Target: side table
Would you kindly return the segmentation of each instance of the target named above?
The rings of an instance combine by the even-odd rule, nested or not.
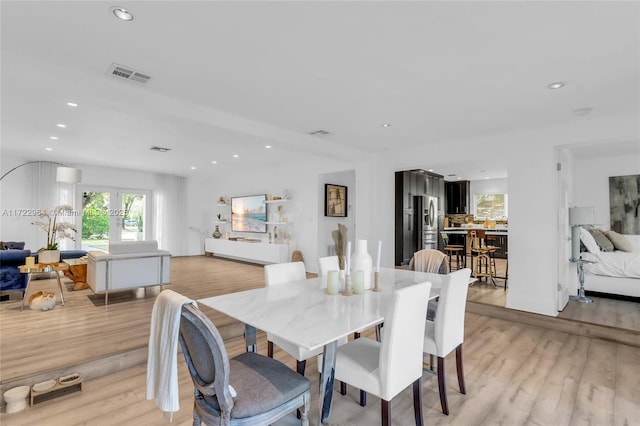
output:
[[[68,268],[69,267],[65,263],[59,262],[60,263],[46,264],[37,264],[30,266],[23,265],[19,267],[20,273],[28,273],[28,279],[23,298],[20,310],[22,311],[27,297],[29,288],[34,274],[55,272],[57,280],[59,293],[60,297],[61,305],[64,306],[64,300],[61,280],[60,279],[60,272]]]
[[[592,261],[580,258],[577,259],[571,258],[570,261],[577,264],[577,270],[580,287],[577,295],[571,295],[569,300],[576,301],[583,303],[591,303],[594,301],[585,295],[584,282],[584,264],[594,264],[598,262]]]

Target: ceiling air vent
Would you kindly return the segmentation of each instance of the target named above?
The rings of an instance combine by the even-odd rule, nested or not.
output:
[[[113,76],[118,77],[129,80],[144,84],[148,82],[151,77],[143,73],[124,66],[113,63],[109,69],[109,74]]]
[[[315,131],[309,132],[310,135],[317,136],[324,136],[332,134],[328,131],[324,130],[317,130]]]
[[[154,146],[150,148],[150,150],[158,152],[167,152],[171,150],[170,148],[158,147],[159,146]]]

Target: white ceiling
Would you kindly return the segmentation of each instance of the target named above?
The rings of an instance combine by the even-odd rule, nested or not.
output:
[[[639,114],[640,3],[636,2],[430,2],[274,2],[152,1],[144,2],[61,2],[1,1],[2,153],[33,159],[159,171],[181,175],[307,159],[395,151],[422,144],[440,146],[450,140],[476,137],[634,112]],[[130,67],[153,77],[145,86],[108,75],[112,62]],[[506,163],[498,158],[483,165],[484,172],[463,178],[506,177]],[[117,21],[109,11],[115,4],[129,9],[136,16],[133,22]],[[467,169],[459,164],[440,164],[435,171],[445,175]],[[568,82],[564,88],[552,91],[545,87],[558,79]],[[164,154],[148,151],[152,145],[172,148]],[[593,108],[588,116],[576,117],[574,109]],[[321,137],[307,134],[322,129],[332,133]],[[79,108],[66,107],[66,101],[77,101]],[[66,130],[55,127],[60,122],[67,124]]]

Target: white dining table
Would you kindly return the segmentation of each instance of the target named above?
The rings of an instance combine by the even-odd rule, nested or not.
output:
[[[383,322],[386,306],[391,302],[393,291],[408,286],[427,281],[432,283],[429,299],[438,298],[444,275],[389,268],[381,268],[379,275],[379,284],[381,292],[366,291],[360,295],[343,296],[342,294],[330,295],[326,293],[326,284],[322,278],[315,278],[273,286],[199,299],[198,303],[223,313],[245,324],[245,340],[248,351],[257,352],[256,337],[256,329],[275,334],[308,350],[323,348],[323,362],[320,380],[320,393],[318,425],[322,423],[328,423],[330,418],[337,344],[339,339],[362,329],[375,326]]]

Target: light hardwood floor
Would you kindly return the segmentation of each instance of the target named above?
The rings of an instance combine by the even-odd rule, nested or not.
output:
[[[425,424],[483,425],[488,424],[523,425],[640,425],[640,348],[475,314],[468,313],[466,319],[465,364],[468,392],[465,397],[457,392],[453,356],[447,359],[448,387],[451,415],[445,416],[441,413],[435,377],[425,374],[423,381]],[[74,371],[74,366],[83,363],[83,353],[95,358],[103,357],[105,350],[114,355],[127,349],[146,348],[151,308],[158,289],[115,294],[106,308],[88,290],[66,293],[67,305],[50,312],[19,311],[19,302],[0,303],[0,324],[2,331],[0,346],[0,371],[3,383],[20,381],[20,377],[33,377],[34,371]],[[139,363],[132,367],[86,381],[82,392],[41,403],[15,414],[0,414],[0,425],[159,425],[166,424],[153,402],[145,400],[146,364]],[[193,298],[263,286],[262,267],[199,256],[173,259],[171,288]],[[366,409],[357,405],[357,390],[351,389],[345,398],[335,393],[332,425],[377,425],[380,410],[378,400],[370,396]],[[232,356],[243,351],[242,327],[228,318],[203,308],[224,333],[228,352]],[[192,386],[183,360],[179,356],[181,409],[174,418],[174,425],[191,424],[191,404]],[[392,409],[395,425],[413,424],[409,389],[393,400]],[[317,370],[314,362],[309,362],[307,376],[314,381],[311,419],[315,422],[317,407]],[[294,359],[277,349],[276,357],[294,368]],[[261,332],[258,336],[260,353],[266,353],[266,339]],[[296,424],[292,416],[279,424]]]

